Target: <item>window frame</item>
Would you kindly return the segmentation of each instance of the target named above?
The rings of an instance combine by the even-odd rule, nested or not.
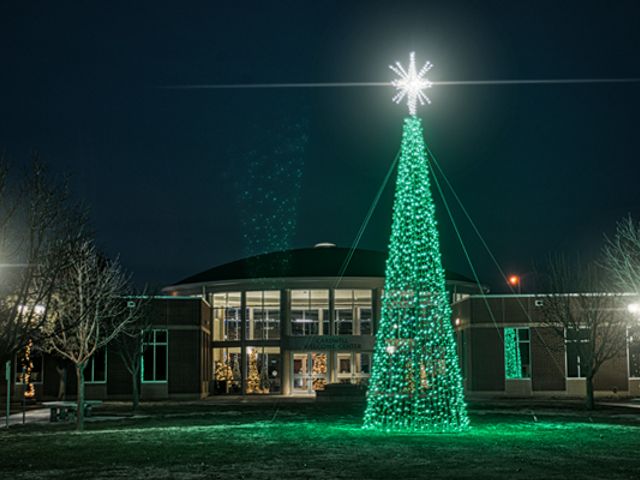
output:
[[[569,340],[569,330],[580,331],[584,331],[589,332],[589,327],[580,326],[576,329],[565,328],[564,337],[565,355],[565,378],[573,380],[586,379],[586,375],[582,374],[581,363],[581,358],[579,354],[580,353],[576,353],[576,362],[577,376],[569,376],[569,345],[577,343],[589,343],[589,338],[583,339],[578,338],[576,339]]]
[[[168,348],[169,350],[169,330],[165,328],[154,329],[149,330],[149,333],[153,334],[153,340],[150,342],[143,340],[143,354],[141,360],[141,366],[140,371],[141,379],[141,383],[148,384],[159,384],[168,383],[168,369],[169,363],[168,359],[169,355]],[[157,346],[165,346],[165,366],[166,378],[163,380],[157,380],[156,377],[157,354],[156,352]],[[144,377],[145,368],[144,361],[144,354],[150,347],[153,352],[153,380],[145,380]],[[157,332],[165,332],[165,342],[157,342]]]
[[[246,298],[246,292],[242,291],[226,291],[220,292],[212,293],[210,297],[212,308],[212,337],[214,341],[233,342],[238,342],[242,340],[242,308],[243,298]],[[230,338],[229,333],[233,324],[235,333],[234,338]],[[219,333],[220,338],[217,338]]]
[[[107,361],[108,356],[107,353],[107,348],[106,346],[101,349],[97,351],[90,357],[85,366],[84,379],[85,377],[85,384],[107,384],[107,374],[108,370]],[[104,357],[104,380],[94,380],[95,376],[95,356],[100,353],[100,350],[102,350]],[[91,380],[88,380],[87,369],[91,365]]]
[[[333,309],[334,311],[334,331],[330,334],[338,336],[350,336],[375,335],[373,321],[373,317],[374,293],[372,289],[360,288],[344,289],[333,289],[334,301]],[[365,322],[369,327],[369,333],[362,333],[363,315],[363,311],[367,311],[369,317]],[[340,311],[351,311],[351,321],[340,321]],[[351,333],[340,333],[340,325],[351,323]],[[342,294],[346,292],[350,292],[350,301],[347,296],[341,297],[338,301],[338,291]],[[369,303],[365,306],[362,305],[363,300]],[[360,296],[366,291],[366,295]]]
[[[325,327],[328,322],[330,326],[331,291],[328,289],[290,289],[290,295],[291,301],[289,307],[289,329],[290,335],[295,337],[316,336],[322,336],[331,335],[331,332],[325,332]],[[295,292],[307,292],[307,297],[304,305],[300,299],[295,299],[301,303],[294,306],[293,297]],[[315,312],[317,317],[311,322],[305,322],[308,312]],[[303,333],[294,333],[294,324],[302,324]],[[305,332],[310,329],[312,328],[306,328],[304,324],[310,324],[316,327],[316,333]],[[314,292],[323,292],[322,298],[314,297]],[[294,319],[294,312],[302,312],[301,317],[299,318]],[[302,322],[295,322],[295,319],[302,320]],[[323,306],[318,309],[318,305]]]
[[[245,317],[245,341],[275,341],[280,340],[281,336],[282,308],[280,294],[280,290],[273,290],[253,290],[244,292],[245,296],[245,308],[246,312]],[[249,296],[260,294],[260,300],[259,305],[253,304],[249,305]],[[263,334],[261,338],[256,337],[255,332],[257,323],[261,323]],[[267,294],[274,294],[273,299],[277,299],[277,309],[270,302],[272,301]],[[267,334],[266,339],[264,333],[269,331],[275,332],[271,336]],[[260,320],[256,320],[256,314],[258,311],[260,315]]]
[[[630,339],[635,336],[631,334],[632,328],[638,335],[638,339],[633,342],[635,344],[637,343],[639,362],[640,363],[640,324],[636,326],[627,327],[627,362],[628,376],[629,380],[640,380],[640,364],[637,370],[637,375],[632,375],[631,343]]]

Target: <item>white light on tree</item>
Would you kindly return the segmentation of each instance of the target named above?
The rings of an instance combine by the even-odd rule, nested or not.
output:
[[[392,100],[399,104],[406,97],[410,115],[416,115],[417,101],[420,105],[431,104],[430,100],[423,91],[423,90],[431,87],[432,83],[427,79],[422,77],[434,66],[428,60],[419,71],[416,70],[415,59],[415,52],[411,52],[408,68],[405,70],[403,66],[398,62],[394,65],[389,66],[391,70],[400,77],[390,83],[398,90]]]

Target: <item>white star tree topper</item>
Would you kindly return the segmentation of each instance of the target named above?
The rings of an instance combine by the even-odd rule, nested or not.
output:
[[[416,108],[418,102],[423,105],[432,103],[423,90],[431,87],[432,83],[427,79],[422,77],[434,66],[428,60],[419,71],[416,71],[415,58],[415,52],[411,52],[408,67],[406,71],[398,61],[395,65],[389,65],[389,68],[400,77],[390,82],[397,90],[393,98],[396,103],[400,104],[405,97],[407,98],[407,104],[410,115],[416,115]]]

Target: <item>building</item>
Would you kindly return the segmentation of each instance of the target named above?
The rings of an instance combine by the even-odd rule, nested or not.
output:
[[[386,253],[359,249],[353,251],[330,244],[319,244],[312,248],[270,253],[235,261],[194,275],[164,289],[165,294],[183,297],[199,296],[212,307],[211,342],[213,372],[210,394],[312,394],[330,383],[366,384],[370,373],[376,327],[379,319],[381,294],[384,283]],[[479,291],[474,281],[447,271],[447,284],[453,299]]]
[[[146,343],[141,376],[141,399],[192,398],[230,394],[266,394],[307,395],[323,389],[330,383],[366,384],[370,373],[376,327],[380,317],[380,303],[387,253],[360,249],[339,248],[331,244],[320,244],[315,247],[254,256],[218,266],[194,275],[165,288],[163,295],[153,300],[153,328]],[[87,398],[106,399],[125,399],[131,395],[132,379],[118,355],[108,348],[94,356],[85,370]],[[38,399],[56,398],[60,387],[59,361],[49,356],[32,355],[34,366],[31,376]],[[447,271],[446,278],[452,301],[478,291],[476,284],[463,276]],[[17,394],[22,393],[21,372],[22,359],[16,359],[14,373]],[[75,395],[76,379],[72,368],[67,368],[67,394]]]
[[[200,298],[158,297],[151,302],[152,329],[145,341],[140,387],[142,399],[185,398],[197,398],[207,394],[211,374],[209,340],[209,329],[211,310],[208,304]],[[92,356],[85,369],[85,392],[88,399],[103,399],[122,400],[131,398],[133,379],[117,352],[108,346]],[[33,366],[30,373],[30,381],[35,387],[35,400],[46,400],[58,398],[62,377],[66,379],[66,395],[73,397],[77,391],[77,379],[75,370],[70,363],[54,356],[32,352],[30,360]],[[22,381],[22,370],[27,361],[20,355],[15,359],[13,371],[14,399],[20,398],[24,388]],[[3,383],[0,392],[4,393]]]
[[[545,320],[542,313],[546,300],[544,295],[523,294],[513,295],[497,295],[479,294],[469,296],[453,303],[452,307],[462,370],[467,395],[480,396],[529,397],[533,396],[582,397],[586,394],[585,376],[575,342],[583,341],[580,334],[565,333],[567,343]],[[627,348],[613,359],[603,364],[594,377],[594,388],[596,396],[640,396],[640,322],[630,322],[627,332]],[[617,310],[626,311],[627,297],[621,296]],[[510,343],[508,339],[512,339],[515,349],[504,346]],[[515,354],[517,362],[511,361]]]
[[[376,327],[379,322],[386,256],[383,252],[335,247],[329,243],[310,248],[270,253],[237,260],[196,274],[167,287],[152,303],[153,328],[146,340],[141,377],[142,400],[202,398],[211,395],[312,395],[330,384],[344,383],[365,386],[370,374]],[[446,280],[452,303],[453,318],[467,395],[514,397],[545,396],[582,397],[586,390],[577,353],[540,320],[544,297],[533,295],[488,295],[471,279],[446,271]],[[630,327],[626,352],[604,365],[594,380],[598,395],[640,396],[640,324]],[[92,358],[85,371],[87,399],[130,399],[133,379],[117,353],[107,347]],[[33,353],[31,378],[37,399],[50,399],[58,396],[63,362],[50,356]],[[14,398],[20,398],[23,358],[14,359]],[[66,368],[68,396],[76,395],[76,382],[74,369]],[[511,338],[517,349],[507,351],[505,339]],[[517,362],[512,362],[510,354],[517,355]]]

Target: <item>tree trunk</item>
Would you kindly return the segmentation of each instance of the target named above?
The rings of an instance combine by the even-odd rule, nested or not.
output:
[[[135,413],[138,410],[139,404],[139,377],[138,372],[134,370],[134,372],[132,375],[132,408]]]
[[[61,367],[56,366],[56,369],[59,375],[59,386],[57,400],[64,400],[66,396],[67,369],[65,365]]]
[[[590,375],[586,377],[586,406],[587,410],[593,410],[595,405],[594,398],[593,377],[594,376]]]
[[[85,392],[84,368],[84,364],[76,364],[77,384],[77,424],[76,426],[78,431],[84,431],[84,414]]]

